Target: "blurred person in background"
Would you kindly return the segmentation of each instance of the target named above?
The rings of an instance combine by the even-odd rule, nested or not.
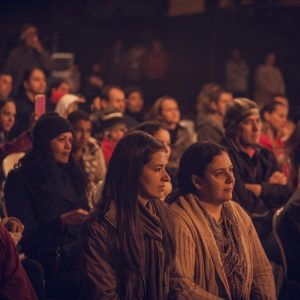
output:
[[[125,115],[129,116],[136,120],[137,123],[141,123],[143,122],[145,117],[144,112],[144,95],[142,91],[139,87],[131,87],[125,90],[126,97],[126,106]]]
[[[219,143],[224,139],[224,135],[223,118],[225,114],[226,108],[233,100],[233,96],[231,92],[227,91],[220,86],[214,83],[209,83],[203,86],[198,96],[197,101],[196,107],[197,113],[196,121],[197,137],[198,141],[208,141],[212,142]]]
[[[230,58],[226,61],[225,68],[226,84],[226,88],[233,93],[235,97],[247,96],[248,86],[249,69],[246,61],[242,58],[240,50],[237,48],[232,49]]]
[[[125,120],[122,113],[118,110],[114,108],[108,108],[102,111],[101,125],[103,133],[103,138],[101,142],[101,146],[105,159],[107,167],[111,157],[117,144],[126,134],[128,130],[126,124]]]
[[[283,104],[276,101],[272,101],[262,107],[261,111],[262,123],[262,131],[260,137],[259,143],[264,147],[268,149],[273,152],[282,171],[289,179],[289,174],[290,168],[289,161],[285,145],[281,138],[281,131],[285,126],[287,121],[288,113],[288,108]]]
[[[15,123],[16,113],[16,106],[14,101],[12,100],[8,100],[4,102],[0,102],[0,145],[10,140],[10,134],[12,130]]]
[[[277,94],[285,95],[286,89],[283,75],[280,69],[276,65],[276,56],[274,52],[269,52],[265,57],[263,64],[259,65],[256,69],[254,76],[254,100],[258,103],[260,107],[272,100],[272,97]]]
[[[0,101],[6,101],[9,97],[11,93],[12,89],[13,78],[12,77],[8,72],[2,72],[4,71],[0,72]]]
[[[193,143],[192,138],[186,128],[180,125],[181,114],[178,103],[173,97],[169,96],[164,96],[156,100],[149,113],[148,119],[154,121],[158,121],[163,124],[165,128],[169,131],[171,139],[171,153],[168,166],[173,174],[176,173],[179,165],[179,161],[183,152],[189,145]]]
[[[30,24],[24,24],[21,29],[20,36],[20,41],[19,45],[10,52],[4,66],[5,71],[11,74],[13,78],[13,95],[15,95],[19,89],[22,84],[22,80],[26,71],[31,68],[39,68],[43,69],[48,72],[52,70],[53,64],[51,57],[47,51],[44,48],[39,37],[38,30],[34,25]]]

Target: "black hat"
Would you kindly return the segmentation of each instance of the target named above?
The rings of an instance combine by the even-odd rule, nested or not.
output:
[[[255,114],[260,114],[259,107],[254,101],[246,98],[235,98],[233,102],[227,107],[225,115],[223,120],[223,124],[225,131],[227,135],[232,133],[238,124],[240,122],[244,119],[250,115]]]
[[[33,148],[47,146],[52,139],[58,136],[63,133],[68,132],[74,133],[72,127],[69,121],[62,117],[61,117],[56,113],[47,113],[40,117],[40,118],[35,125],[33,129]]]

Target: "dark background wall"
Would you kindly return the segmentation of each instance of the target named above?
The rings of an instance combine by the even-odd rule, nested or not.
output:
[[[298,103],[300,98],[300,33],[300,7],[280,5],[277,1],[257,1],[256,5],[241,6],[237,4],[233,7],[226,9],[217,9],[216,1],[208,1],[207,10],[201,14],[169,18],[167,14],[169,5],[167,1],[133,0],[123,1],[119,0],[29,1],[14,0],[1,2],[0,15],[0,68],[3,63],[8,52],[18,41],[18,36],[21,24],[28,22],[36,24],[40,30],[42,42],[50,51],[69,52],[75,53],[76,62],[83,73],[87,70],[91,63],[100,62],[104,50],[112,45],[113,41],[117,38],[123,38],[127,48],[139,41],[145,43],[154,37],[161,39],[171,58],[171,62],[166,81],[164,85],[165,93],[171,94],[178,98],[181,103],[185,115],[192,116],[194,112],[192,108],[197,94],[204,83],[212,80],[223,84],[224,78],[224,62],[231,47],[239,47],[250,65],[252,79],[255,66],[262,61],[263,55],[270,50],[275,51],[278,57],[278,64],[285,76],[287,88],[287,94],[291,101],[293,116],[297,118]],[[251,92],[253,85],[250,81]]]

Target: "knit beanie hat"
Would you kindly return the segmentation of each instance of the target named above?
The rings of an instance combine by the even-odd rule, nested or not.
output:
[[[65,118],[61,117],[56,113],[47,113],[42,116],[38,120],[33,129],[33,148],[43,147],[48,145],[52,139],[58,136],[63,133],[68,132],[74,133],[71,124]]]
[[[227,107],[225,115],[223,120],[223,124],[226,134],[227,135],[232,133],[238,124],[240,122],[244,119],[250,115],[255,114],[259,115],[260,114],[259,107],[254,101],[246,98],[235,98],[233,102]]]
[[[126,123],[122,113],[118,110],[115,108],[108,108],[104,110],[101,117],[101,127],[105,130],[110,128],[118,124],[124,124]]]

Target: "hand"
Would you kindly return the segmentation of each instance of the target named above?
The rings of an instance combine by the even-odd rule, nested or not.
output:
[[[80,225],[85,221],[87,216],[89,213],[88,211],[81,209],[76,209],[78,210],[74,210],[67,213],[65,213],[60,216],[61,220],[62,223],[66,225]]]
[[[254,193],[255,196],[258,197],[261,195],[262,187],[260,184],[245,184],[245,188],[253,193]]]
[[[287,183],[287,178],[282,172],[276,171],[269,177],[268,182],[268,183],[273,184],[286,185]]]
[[[24,230],[24,226],[20,220],[14,217],[6,217],[2,219],[1,218],[0,224],[5,227],[9,232],[16,233],[22,233]]]
[[[10,235],[15,245],[17,246],[22,237],[22,234],[24,230],[24,226],[19,219],[18,219],[14,217],[10,217],[6,218],[3,218],[0,222],[9,232]]]
[[[32,48],[36,49],[37,52],[41,53],[43,51],[43,47],[40,41],[38,36],[34,36],[32,40]]]

